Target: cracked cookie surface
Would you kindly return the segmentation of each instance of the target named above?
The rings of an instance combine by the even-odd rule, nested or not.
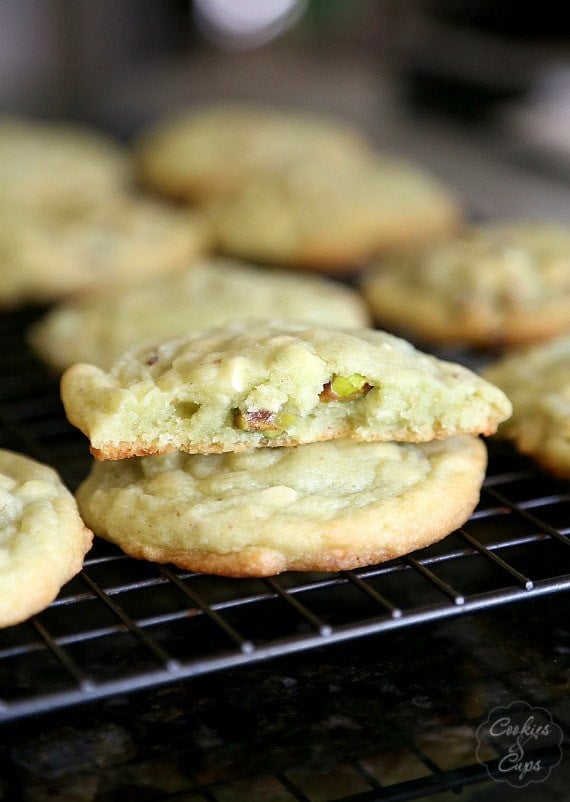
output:
[[[510,413],[510,403],[502,391],[464,367],[421,352],[400,338],[372,329],[327,329],[292,322],[284,323],[236,324],[126,351],[107,373],[92,364],[75,364],[62,375],[61,394],[68,419],[89,438],[92,453],[99,459],[120,459],[179,450],[191,453],[237,451],[255,447],[293,445],[346,437],[363,442],[392,440],[418,442],[461,434],[491,434]]]

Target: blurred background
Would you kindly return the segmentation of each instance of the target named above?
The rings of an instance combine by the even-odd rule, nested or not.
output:
[[[169,108],[190,102],[237,96],[335,110],[375,126],[387,104],[398,102],[458,115],[477,123],[488,122],[503,107],[543,103],[552,112],[567,113],[570,105],[570,25],[562,3],[523,3],[510,0],[336,0],[160,0],[4,0],[0,6],[0,101],[3,110],[31,111],[50,116],[78,118],[110,126],[125,134]]]
[[[494,213],[514,203],[513,213],[525,213],[525,188],[515,181],[506,197],[499,181],[499,200],[494,202],[495,186],[482,192],[476,184],[494,168],[479,161],[482,152],[497,155],[504,161],[565,183],[570,181],[570,26],[563,4],[546,0],[540,4],[487,0],[222,0],[4,0],[0,5],[0,112],[29,112],[46,117],[82,120],[126,139],[152,120],[182,106],[235,98],[257,100],[339,115],[362,126],[384,145],[415,157],[474,195],[481,213]],[[530,211],[568,218],[554,200],[544,209],[533,200]],[[466,148],[472,150],[473,171],[465,171]]]
[[[330,109],[358,117],[373,113],[386,94],[387,48],[394,26],[392,4],[383,2],[309,2],[305,0],[198,0],[191,2],[180,0],[123,0],[119,3],[108,0],[68,2],[61,0],[8,0],[0,9],[0,89],[3,109],[31,110],[52,116],[65,116],[103,124],[125,134],[172,107],[190,103],[238,97]]]

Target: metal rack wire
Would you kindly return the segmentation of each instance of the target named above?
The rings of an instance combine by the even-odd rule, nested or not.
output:
[[[288,574],[264,580],[214,578],[128,558],[109,544],[98,542],[87,558],[83,572],[69,583],[49,608],[29,622],[0,631],[0,722],[178,681],[276,657],[554,593],[570,588],[570,485],[545,475],[506,445],[491,443],[489,469],[479,506],[464,527],[437,544],[402,559],[363,569],[331,574]],[[38,363],[25,344],[24,331],[41,310],[30,309],[0,317],[3,352],[0,358],[0,447],[16,449],[53,465],[73,489],[88,471],[89,458],[85,439],[66,422],[59,399],[57,379]],[[375,786],[369,788],[346,799],[374,799]]]

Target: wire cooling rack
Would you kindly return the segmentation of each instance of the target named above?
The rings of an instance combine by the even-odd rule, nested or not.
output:
[[[83,572],[65,586],[49,608],[25,623],[0,631],[0,722],[177,681],[262,660],[545,595],[570,589],[570,484],[547,476],[505,444],[489,443],[490,463],[479,506],[464,527],[437,544],[391,563],[338,573],[289,573],[263,580],[210,577],[128,558],[113,546],[99,540],[87,557]],[[67,423],[59,400],[58,381],[35,358],[25,344],[24,332],[41,310],[28,309],[0,317],[0,447],[18,450],[55,467],[72,490],[88,471],[90,459],[85,439]]]

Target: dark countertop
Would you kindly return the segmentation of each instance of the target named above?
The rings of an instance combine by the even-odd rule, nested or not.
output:
[[[0,800],[67,800],[255,800],[410,799],[450,799],[535,801],[567,800],[570,783],[568,756],[551,770],[549,778],[519,790],[489,778],[476,756],[476,729],[493,708],[519,701],[545,708],[559,725],[570,723],[568,598],[555,595],[451,620],[424,625],[235,670],[212,674],[182,683],[5,725],[2,739]],[[369,776],[386,786],[384,792],[372,791]]]

